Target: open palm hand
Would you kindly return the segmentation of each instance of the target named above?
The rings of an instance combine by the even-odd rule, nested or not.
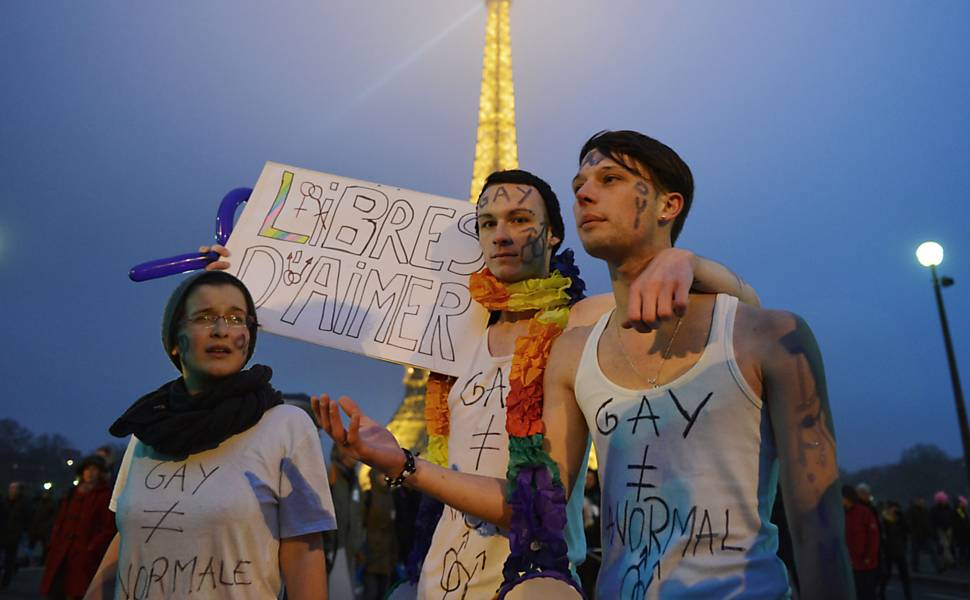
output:
[[[341,396],[338,401],[331,401],[329,395],[311,396],[311,405],[319,423],[336,444],[340,444],[343,452],[387,475],[397,475],[404,469],[405,457],[400,446],[390,431],[362,413],[357,405],[349,397]],[[345,429],[340,412],[341,407],[350,419]]]

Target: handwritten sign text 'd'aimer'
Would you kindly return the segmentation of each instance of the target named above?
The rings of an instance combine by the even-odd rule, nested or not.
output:
[[[414,365],[447,374],[459,375],[456,365],[467,363],[488,318],[482,308],[470,298],[467,276],[483,267],[483,257],[476,240],[474,207],[470,203],[267,162],[228,243],[232,256],[232,270],[248,287],[256,302],[261,327],[266,331],[390,361]]]

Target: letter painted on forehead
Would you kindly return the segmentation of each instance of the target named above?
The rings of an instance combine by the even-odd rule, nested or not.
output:
[[[509,195],[507,191],[504,186],[500,186],[496,188],[496,191],[493,197],[493,201],[497,202],[501,199],[507,202],[510,200]]]
[[[477,207],[479,210],[483,210],[487,207],[491,200],[491,195],[495,188],[486,188],[481,194],[477,202]]]
[[[606,157],[596,149],[593,149],[584,157],[580,167],[592,167],[597,165],[605,159]]]
[[[533,192],[534,188],[530,186],[516,186],[516,188],[521,194],[521,195],[518,201],[518,205],[522,205],[531,194]]]

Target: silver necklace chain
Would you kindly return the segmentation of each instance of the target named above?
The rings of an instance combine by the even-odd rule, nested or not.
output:
[[[678,333],[684,317],[679,317],[677,321],[674,329],[661,356],[661,360],[657,370],[656,375],[652,378],[646,376],[634,363],[627,352],[621,336],[618,325],[614,324],[614,329],[620,348],[622,354],[629,365],[637,375],[646,380],[649,386],[655,388],[659,387],[658,381],[660,377],[663,367],[670,355],[673,343]]]

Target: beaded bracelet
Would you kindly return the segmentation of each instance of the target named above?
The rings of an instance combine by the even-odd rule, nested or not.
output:
[[[416,471],[416,467],[414,455],[407,448],[401,448],[405,455],[405,465],[403,471],[395,479],[385,475],[384,480],[389,489],[396,489],[401,487],[404,483],[406,479]]]

